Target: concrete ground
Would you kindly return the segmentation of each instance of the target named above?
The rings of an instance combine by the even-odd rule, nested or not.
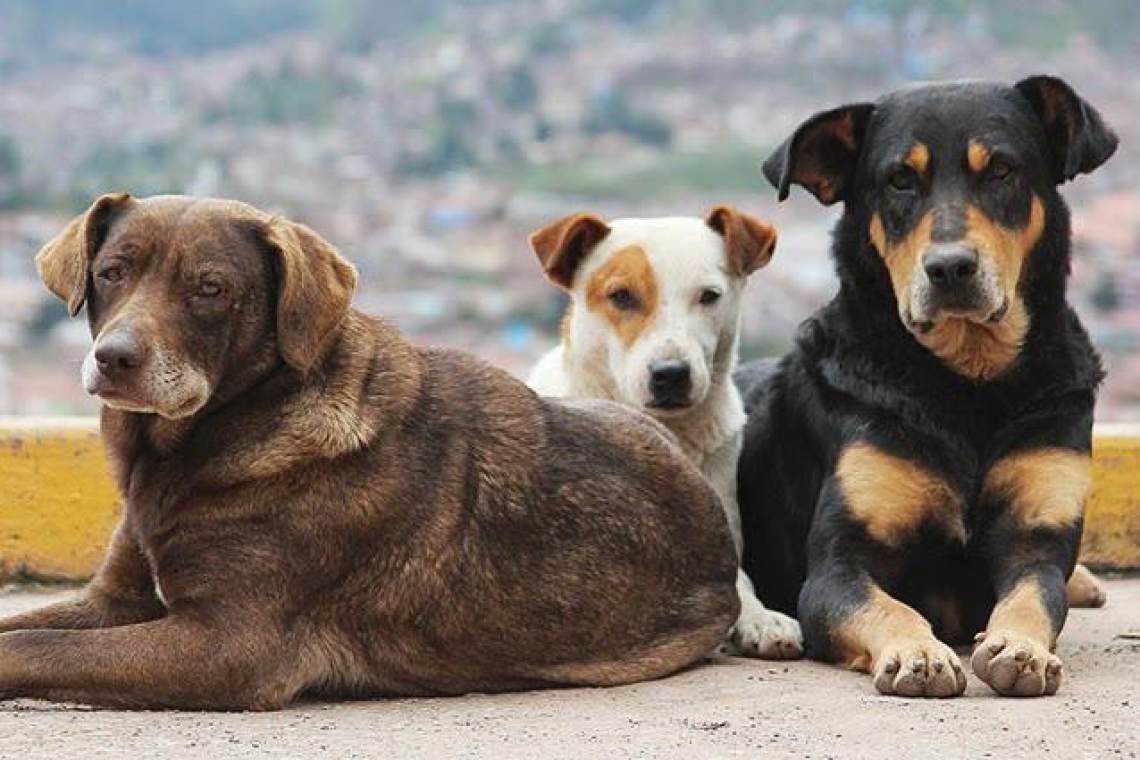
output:
[[[665,680],[628,687],[331,704],[307,704],[271,714],[130,713],[25,701],[0,704],[0,758],[219,757],[399,757],[578,758],[582,757],[769,758],[1049,758],[1135,758],[1140,756],[1140,578],[1111,580],[1107,608],[1074,611],[1058,645],[1067,675],[1059,696],[1035,700],[998,699],[972,675],[966,697],[947,701],[910,700],[876,695],[867,677],[813,662],[777,663],[724,659]],[[7,614],[58,599],[65,593],[15,589],[0,595],[0,614]]]

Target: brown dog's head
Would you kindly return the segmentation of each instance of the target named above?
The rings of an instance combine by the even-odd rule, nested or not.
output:
[[[111,407],[174,419],[191,416],[217,396],[232,397],[283,361],[300,372],[309,371],[348,310],[357,277],[354,269],[325,241],[305,226],[267,215],[236,201],[168,196],[137,199],[125,194],[105,194],[41,249],[36,259],[41,279],[54,294],[66,302],[73,317],[86,304],[94,344],[82,364],[83,387]]]

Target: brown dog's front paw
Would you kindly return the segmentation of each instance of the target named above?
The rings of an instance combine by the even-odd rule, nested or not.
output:
[[[974,673],[998,693],[1005,696],[1032,697],[1055,694],[1062,680],[1063,672],[1062,662],[1043,645],[1020,634],[1000,630],[987,633],[975,647],[971,662]]]
[[[959,658],[949,647],[934,639],[924,640],[902,639],[888,644],[880,653],[872,669],[872,673],[876,689],[883,694],[911,697],[952,697],[961,695],[966,687],[966,676]]]

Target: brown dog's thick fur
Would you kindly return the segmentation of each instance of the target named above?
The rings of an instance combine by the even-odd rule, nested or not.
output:
[[[715,494],[659,425],[616,404],[544,401],[506,374],[462,353],[412,347],[390,325],[348,307],[356,273],[313,231],[233,202],[166,197],[141,200],[110,195],[45,247],[39,258],[47,286],[79,309],[86,300],[100,369],[111,367],[102,346],[130,343],[147,358],[162,352],[167,380],[189,365],[211,389],[196,410],[183,400],[174,412],[139,378],[151,359],[123,360],[128,372],[87,378],[105,400],[101,426],[126,509],[101,570],[77,599],[0,622],[0,694],[148,708],[275,709],[304,694],[333,698],[496,691],[564,684],[608,685],[662,676],[697,662],[715,649],[737,616],[732,542]]]

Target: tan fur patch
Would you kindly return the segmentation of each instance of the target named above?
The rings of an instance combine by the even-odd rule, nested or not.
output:
[[[1059,448],[1046,448],[1018,453],[1000,460],[990,471],[985,482],[985,492],[988,497],[1008,499],[1011,513],[1018,522],[1027,526],[1049,528],[1065,528],[1073,525],[1082,516],[1087,498],[1091,490],[1091,461],[1089,455]]]
[[[1018,230],[1005,229],[974,205],[966,205],[967,227],[965,242],[974,246],[982,257],[990,257],[996,262],[1003,289],[1012,297],[1019,283],[1023,266],[1029,254],[1038,243],[1044,230],[1045,213],[1042,201],[1034,195],[1031,202],[1030,217],[1025,227]]]
[[[1034,578],[1028,577],[1020,580],[1010,592],[996,604],[988,622],[987,632],[1007,631],[1023,635],[1053,650],[1058,632],[1054,629],[1053,623],[1045,606],[1039,582]]]
[[[658,289],[655,275],[644,250],[638,246],[629,246],[616,252],[597,272],[587,286],[586,301],[588,309],[603,316],[614,328],[624,345],[631,346],[654,320],[658,304]],[[611,294],[625,288],[637,301],[636,307],[629,309],[619,309],[611,300]]]
[[[870,673],[874,658],[888,643],[902,639],[910,639],[921,645],[934,639],[930,624],[914,609],[890,596],[877,587],[873,587],[868,602],[842,622],[834,633],[839,657],[850,669]]]
[[[893,245],[888,243],[881,218],[877,213],[872,217],[870,225],[870,239],[886,265],[901,313],[910,300],[910,286],[915,268],[919,261],[924,250],[930,245],[934,219],[932,213],[927,213],[910,234],[897,244]]]
[[[976,140],[971,140],[968,145],[967,154],[967,160],[969,167],[973,172],[978,173],[984,171],[989,164],[991,157],[990,149]]]
[[[1020,353],[1029,322],[1028,314],[1021,299],[1015,296],[1007,313],[1000,323],[992,324],[979,323],[963,318],[953,318],[945,319],[928,332],[917,337],[920,342],[958,373],[979,380],[986,380],[1000,375],[1014,362]]]
[[[908,152],[905,158],[905,163],[920,174],[924,174],[928,169],[930,158],[929,150],[925,144],[916,143]]]
[[[1106,598],[1104,587],[1094,574],[1085,565],[1077,564],[1066,585],[1067,597],[1070,607],[1077,607],[1086,608],[1103,606]]]
[[[898,545],[924,523],[934,521],[941,523],[950,534],[965,539],[958,497],[944,481],[913,462],[887,454],[865,443],[856,443],[845,450],[838,461],[836,475],[848,509],[874,539],[889,546]]]
[[[1029,325],[1029,316],[1018,291],[1023,268],[1029,254],[1039,241],[1044,229],[1044,208],[1040,199],[1035,196],[1032,200],[1029,221],[1022,230],[1005,229],[974,205],[967,205],[967,233],[963,241],[977,250],[980,257],[994,261],[1001,288],[1008,300],[1007,312],[1000,322],[993,324],[975,322],[962,318],[950,318],[939,323],[928,333],[918,336],[918,340],[958,373],[981,381],[1001,375],[1019,356]]]

